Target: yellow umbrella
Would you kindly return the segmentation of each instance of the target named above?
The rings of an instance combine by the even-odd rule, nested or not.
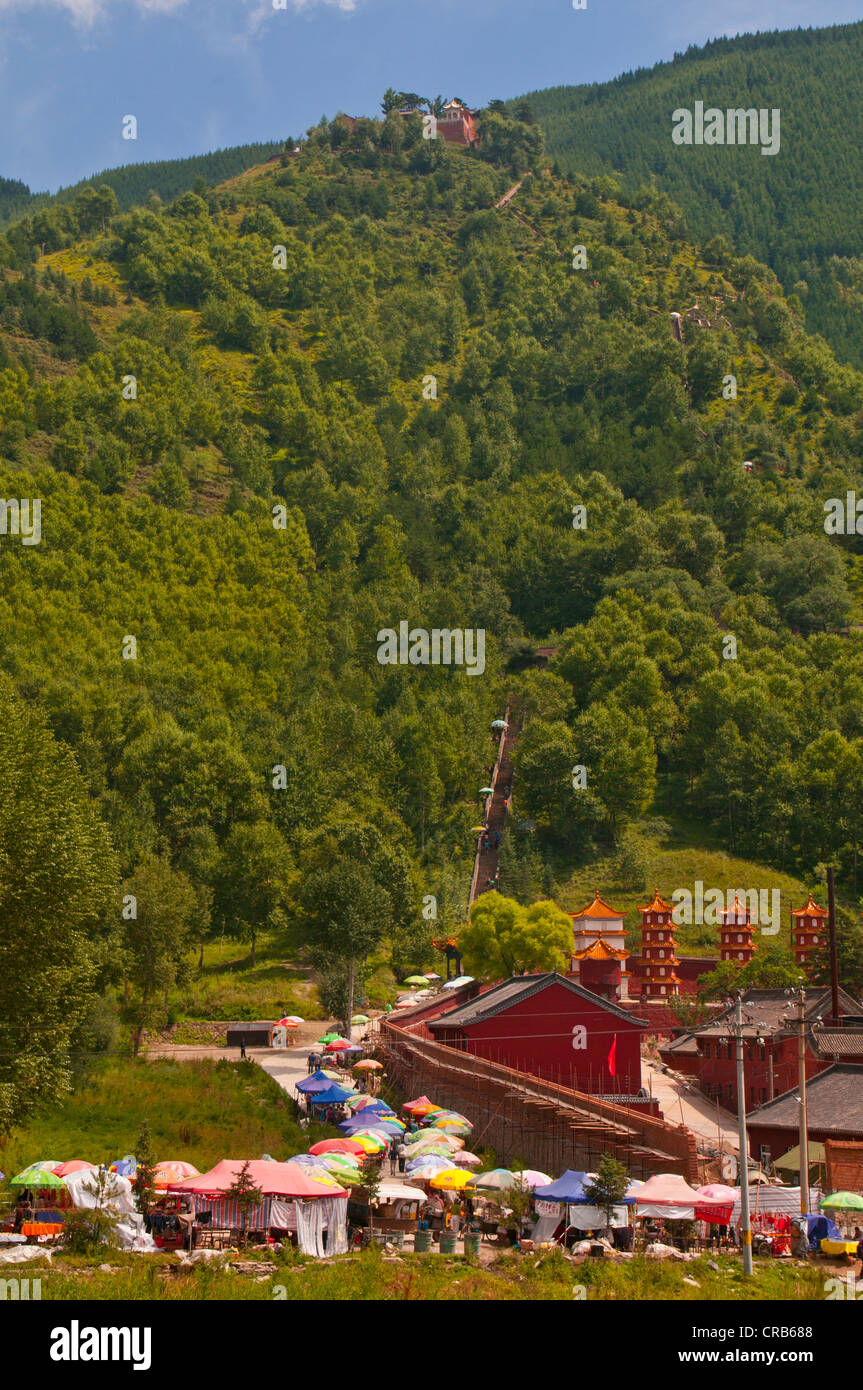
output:
[[[366,1135],[359,1134],[350,1136],[354,1141],[362,1146],[365,1153],[373,1155],[378,1153],[386,1147],[386,1141]]]
[[[448,1169],[443,1171],[431,1180],[430,1186],[444,1190],[463,1190],[471,1181],[471,1173],[458,1169]]]

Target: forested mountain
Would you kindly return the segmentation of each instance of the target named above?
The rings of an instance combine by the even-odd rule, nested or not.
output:
[[[716,242],[696,254],[664,196],[611,197],[607,180],[547,175],[531,127],[488,114],[479,153],[422,140],[417,120],[321,124],[296,156],[208,192],[118,212],[109,191],[92,189],[16,223],[0,239],[0,487],[4,498],[41,498],[41,539],[0,535],[0,667],[74,754],[137,901],[182,903],[183,929],[244,934],[296,920],[333,973],[388,939],[400,968],[428,957],[428,936],[459,925],[466,895],[476,798],[491,759],[487,728],[511,690],[527,705],[515,810],[534,819],[541,842],[581,854],[613,842],[650,807],[658,784],[674,786],[681,811],[729,848],[790,868],[834,859],[850,896],[863,834],[863,643],[844,634],[858,591],[859,538],[825,535],[824,500],[863,487],[863,377],[805,332],[800,300],[784,297],[772,271]],[[486,630],[486,670],[378,663],[379,631],[416,626]],[[146,964],[175,940],[159,915],[112,927]],[[559,647],[553,671],[516,671],[539,638]],[[669,315],[698,300],[713,327],[685,318],[678,342]],[[573,764],[589,767],[588,793],[573,793]],[[436,923],[420,917],[427,894],[439,898]],[[520,177],[525,181],[505,209],[494,206]]]
[[[28,186],[19,180],[0,178],[0,227],[27,214],[31,214],[56,202],[65,203],[72,201],[90,184],[106,185],[114,191],[119,208],[125,210],[144,202],[152,192],[164,199],[172,199],[191,189],[201,180],[208,185],[220,183],[264,161],[282,148],[283,141],[238,146],[181,159],[135,163],[104,171],[50,195],[46,193],[32,193]]]
[[[528,99],[546,135],[548,149],[563,170],[594,174],[619,171],[626,196],[653,179],[684,211],[688,233],[701,244],[721,233],[738,253],[750,253],[772,266],[788,293],[796,292],[804,304],[808,329],[824,335],[841,357],[863,366],[863,261],[860,256],[859,228],[863,214],[863,166],[858,155],[863,141],[863,24],[722,38],[675,55],[673,61],[622,75],[614,81],[530,93]],[[672,141],[672,113],[679,108],[693,110],[696,100],[708,107],[781,110],[779,154],[763,156],[760,147],[675,145]]]

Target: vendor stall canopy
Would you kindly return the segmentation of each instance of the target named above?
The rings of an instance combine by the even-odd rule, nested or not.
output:
[[[345,1195],[345,1190],[336,1186],[326,1185],[313,1179],[309,1170],[294,1164],[259,1160],[248,1162],[248,1173],[253,1183],[266,1196],[305,1198]],[[209,1171],[172,1186],[170,1191],[216,1195],[228,1191],[233,1185],[244,1166],[245,1160],[222,1160]]]

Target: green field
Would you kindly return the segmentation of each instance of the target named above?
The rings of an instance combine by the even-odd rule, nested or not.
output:
[[[222,1259],[184,1270],[171,1255],[143,1256],[111,1251],[92,1257],[62,1257],[25,1266],[27,1276],[41,1278],[43,1300],[234,1300],[238,1301],[397,1300],[617,1301],[636,1300],[697,1301],[823,1300],[825,1269],[788,1263],[756,1261],[754,1279],[745,1280],[738,1261],[725,1256],[711,1262],[706,1258],[686,1263],[650,1261],[640,1257],[622,1263],[593,1260],[578,1265],[558,1252],[539,1257],[533,1254],[503,1254],[483,1268],[459,1256],[406,1254],[395,1260],[370,1250],[322,1264],[292,1252],[284,1257],[243,1255],[244,1261],[261,1261],[261,1275],[238,1274]],[[276,1258],[275,1273],[266,1268]],[[112,1272],[98,1268],[108,1263]]]
[[[266,1152],[279,1161],[307,1148],[330,1130],[315,1127],[303,1132],[296,1122],[291,1098],[265,1073],[253,1063],[147,1061],[115,1058],[97,1064],[64,1102],[14,1131],[0,1151],[0,1167],[10,1176],[32,1162],[52,1158],[60,1162],[78,1157],[94,1163],[108,1162],[133,1151],[144,1121],[149,1123],[156,1160],[182,1159],[205,1171],[223,1158],[258,1158]]]

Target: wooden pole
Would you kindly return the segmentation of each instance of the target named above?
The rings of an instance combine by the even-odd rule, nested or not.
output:
[[[838,966],[836,933],[834,869],[830,866],[827,870],[828,904],[828,922],[830,945],[830,968],[832,1021],[838,1023],[840,1018],[839,1001]]]

